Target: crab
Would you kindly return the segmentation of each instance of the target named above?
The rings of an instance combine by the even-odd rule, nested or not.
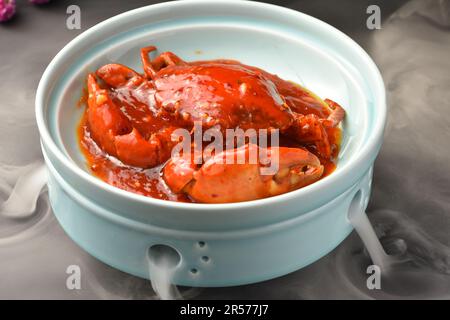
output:
[[[87,79],[88,97],[87,121],[92,138],[104,152],[119,159],[123,164],[143,168],[150,168],[164,164],[163,177],[168,186],[176,193],[185,193],[198,202],[228,202],[252,200],[291,191],[317,181],[323,175],[323,167],[319,159],[331,160],[337,146],[334,140],[329,138],[345,116],[345,111],[340,105],[328,99],[323,101],[308,90],[258,68],[245,65],[233,60],[218,60],[187,62],[170,52],[164,52],[151,60],[150,55],[157,47],[151,46],[140,49],[144,73],[140,73],[126,66],[114,63],[102,66],[94,73],[89,74]],[[249,143],[243,146],[214,154],[200,166],[187,157],[171,158],[173,147],[179,142],[173,133],[180,127],[193,133],[195,123],[201,123],[202,129],[215,128],[223,132],[227,129],[279,130],[281,135],[305,147],[270,146],[261,151],[268,155],[267,161],[276,161],[280,172],[265,176],[261,174],[262,163],[229,164],[219,160],[226,156],[255,151],[260,153],[262,147]],[[242,186],[239,192],[235,191],[237,185]]]

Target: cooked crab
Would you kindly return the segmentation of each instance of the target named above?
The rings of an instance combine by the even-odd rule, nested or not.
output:
[[[91,135],[100,148],[108,154],[117,158],[124,164],[142,168],[151,168],[168,161],[163,171],[164,179],[174,192],[181,192],[200,202],[230,202],[257,199],[290,191],[319,180],[323,172],[322,160],[331,161],[338,147],[335,129],[344,118],[345,110],[331,99],[323,101],[311,92],[294,83],[282,79],[261,69],[230,60],[219,60],[187,62],[170,52],[163,53],[152,60],[149,55],[157,49],[153,46],[140,49],[144,73],[139,73],[121,64],[107,64],[88,76],[88,98],[87,121]],[[200,167],[188,156],[170,160],[173,148],[179,141],[172,135],[176,129],[183,128],[192,132],[197,121],[204,129],[215,128],[223,132],[227,129],[279,130],[283,138],[296,143],[298,147],[284,146],[269,146],[265,152],[282,156],[279,160],[271,156],[270,161],[278,161],[280,172],[263,178],[259,172],[261,163],[219,164],[216,160],[226,154],[247,152],[259,146],[250,144],[215,154]],[[241,187],[239,192],[232,192],[237,186]]]

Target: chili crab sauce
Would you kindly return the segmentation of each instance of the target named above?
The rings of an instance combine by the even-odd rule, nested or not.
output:
[[[139,194],[159,199],[182,202],[195,202],[186,195],[173,193],[163,180],[162,173],[164,163],[152,168],[144,169],[127,165],[116,158],[104,152],[96,143],[91,136],[87,119],[87,113],[85,112],[79,124],[77,131],[80,148],[86,159],[88,167],[92,174],[109,184],[122,189]],[[114,102],[133,123],[133,125],[147,140],[151,133],[170,123],[172,126],[186,128],[187,124],[181,119],[176,119],[169,114],[159,112],[158,117],[152,117],[152,103],[145,95],[147,88],[132,88],[124,86],[117,88],[108,88],[110,96]],[[278,91],[283,96],[290,107],[294,106],[293,111],[303,114],[313,113],[322,118],[326,118],[330,111],[325,102],[306,89],[294,83],[283,80],[260,69],[254,68],[256,70],[263,73],[275,84]],[[332,156],[328,159],[321,158],[313,144],[301,144],[285,135],[280,134],[279,146],[304,148],[318,156],[325,170],[322,178],[335,171],[341,136],[341,130],[338,126],[334,128],[326,128],[332,151]],[[79,104],[87,108],[86,101],[87,90],[84,90]],[[238,63],[230,60],[216,60],[222,63]],[[191,63],[195,65],[203,63],[199,61]],[[106,84],[102,84],[103,88],[107,88]]]

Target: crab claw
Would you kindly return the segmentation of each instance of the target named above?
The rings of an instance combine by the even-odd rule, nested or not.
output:
[[[101,67],[96,71],[96,75],[104,81],[105,83],[114,88],[116,88],[120,86],[125,85],[132,82],[137,85],[141,83],[144,79],[140,74],[133,70],[123,65],[119,64],[108,64]]]
[[[146,168],[155,166],[167,160],[170,156],[170,150],[172,128],[166,128],[152,135],[149,140],[145,139],[136,128],[134,128],[131,122],[114,103],[109,95],[107,90],[100,88],[93,74],[88,74],[88,91],[89,95],[88,100],[87,120],[92,138],[99,146],[103,150],[107,153],[116,157],[124,163],[129,165]]]
[[[206,203],[222,203],[248,201],[277,195],[301,188],[318,180],[322,175],[324,169],[317,157],[311,153],[302,149],[282,147],[272,147],[264,149],[252,144],[248,144],[242,147],[218,153],[209,159],[199,168],[191,161],[191,157],[183,156],[169,160],[164,169],[163,176],[168,186],[176,193],[184,192],[196,201]],[[258,161],[255,163],[250,161],[252,152],[260,159],[264,159],[264,165]],[[245,160],[242,164],[237,161],[228,162],[228,158],[235,160],[240,157]],[[265,173],[263,169],[269,169],[268,163],[270,163],[270,167],[279,169],[269,173],[270,169]]]
[[[122,135],[131,132],[132,128],[130,121],[125,116],[114,104],[109,95],[107,90],[100,88],[93,74],[89,74],[87,79],[88,93],[88,102],[87,119],[91,135],[94,140],[104,151],[112,155],[116,155],[115,137],[118,135]]]

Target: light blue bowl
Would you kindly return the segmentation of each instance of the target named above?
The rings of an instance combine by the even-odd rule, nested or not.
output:
[[[347,219],[348,206],[357,192],[361,190],[361,210],[365,209],[369,198],[373,163],[381,145],[386,113],[384,86],[380,74],[372,60],[358,45],[341,32],[319,20],[298,12],[263,3],[240,1],[200,1],[171,2],[140,8],[109,19],[88,30],[69,43],[50,63],[40,82],[36,99],[36,115],[45,159],[49,169],[49,193],[54,212],[62,226],[75,242],[97,258],[121,270],[145,278],[149,278],[149,248],[158,244],[174,248],[180,260],[174,271],[174,282],[181,285],[196,286],[226,286],[257,282],[283,275],[312,263],[336,247],[353,230]],[[140,70],[139,48],[155,44],[160,51],[172,51],[187,60],[226,58],[257,66],[304,85],[323,98],[331,98],[345,107],[347,115],[344,125],[345,133],[337,169],[333,174],[308,187],[272,198],[241,203],[223,204],[189,204],[164,201],[133,194],[106,184],[89,173],[77,143],[75,130],[83,110],[76,107],[87,73],[108,62],[119,62]]]

